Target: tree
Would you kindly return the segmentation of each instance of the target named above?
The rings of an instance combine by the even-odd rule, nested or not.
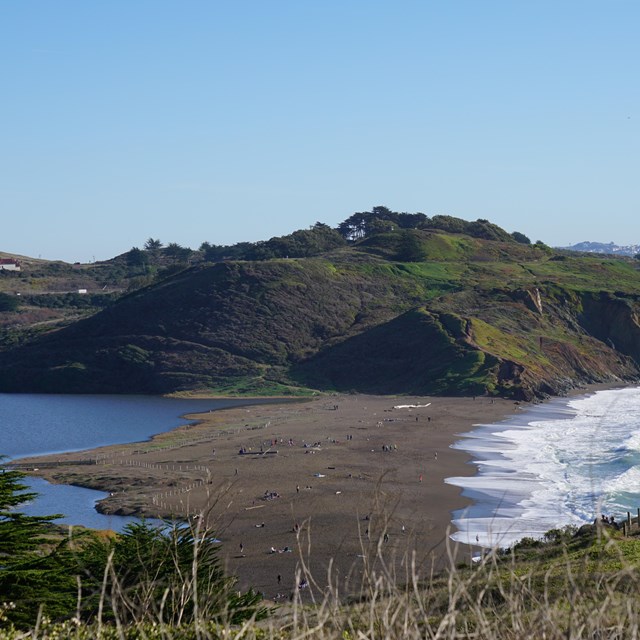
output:
[[[40,517],[27,516],[15,511],[16,507],[32,500],[36,497],[36,493],[26,491],[27,485],[22,481],[26,476],[19,471],[2,468],[0,474],[0,558],[7,559],[15,558],[38,547],[42,541],[42,535],[47,532],[45,526],[58,516]],[[0,461],[4,458],[0,455]]]
[[[163,243],[159,239],[155,239],[151,237],[145,242],[144,249],[152,253],[156,253],[163,247]]]
[[[398,218],[401,214],[392,211],[384,206],[376,206],[369,212],[356,212],[346,220],[338,225],[338,232],[348,241],[355,241],[383,232],[392,230],[399,225]]]
[[[239,260],[252,259],[248,257],[255,247],[254,243],[244,242],[238,243],[234,245],[214,245],[206,242],[201,245],[200,250],[204,252],[203,259],[207,262],[219,262],[225,260]]]
[[[21,628],[33,627],[40,612],[53,620],[68,619],[80,612],[83,619],[90,620],[103,613],[105,619],[118,619],[123,622],[164,622],[176,624],[193,622],[197,615],[200,619],[221,620],[234,624],[250,617],[264,617],[269,611],[260,605],[261,596],[253,590],[242,593],[237,590],[235,578],[226,575],[219,560],[219,542],[211,532],[182,524],[170,528],[155,526],[145,522],[128,525],[123,533],[108,537],[88,531],[61,537],[51,528],[52,520],[60,516],[34,517],[17,512],[16,508],[35,497],[36,493],[25,491],[24,473],[4,468],[0,472],[0,603],[13,602],[14,607],[4,612],[5,619]]]
[[[423,213],[418,212],[413,214],[405,213],[399,213],[395,214],[398,226],[403,229],[418,229],[423,228],[429,223],[429,218]]]
[[[132,249],[126,254],[127,264],[130,266],[144,266],[148,264],[149,260],[148,255],[143,251],[136,247],[132,247]]]
[[[519,232],[515,231],[511,233],[512,238],[517,242],[523,244],[527,244],[527,245],[531,244],[531,240],[525,235]]]
[[[537,240],[533,246],[534,248],[539,249],[550,255],[553,251],[546,243],[540,240]]]
[[[392,220],[388,219],[376,218],[372,218],[370,222],[367,224],[366,233],[367,237],[370,236],[392,231],[396,228],[396,224]]]
[[[15,607],[4,614],[10,621],[21,626],[28,626],[34,623],[41,606],[50,617],[71,615],[75,602],[76,583],[74,572],[70,571],[69,558],[64,556],[63,545],[54,546],[46,539],[50,534],[50,524],[58,515],[43,517],[28,516],[16,511],[16,507],[35,498],[35,493],[26,491],[27,485],[22,482],[24,476],[21,472],[4,468],[0,473],[0,602],[13,602]]]
[[[94,616],[98,607],[98,593],[107,593],[107,615],[117,616],[122,622],[156,622],[160,620],[175,625],[192,622],[196,614],[205,619],[222,619],[236,623],[253,615],[264,616],[268,611],[259,607],[260,595],[251,590],[243,594],[236,590],[235,579],[227,576],[222,569],[218,556],[219,543],[211,533],[186,525],[174,525],[169,530],[144,522],[128,525],[122,533],[111,539],[96,539],[87,548],[83,557],[86,577],[84,599],[86,617]],[[101,582],[106,569],[106,591]]]
[[[397,260],[405,262],[418,262],[424,260],[425,256],[424,248],[420,240],[419,233],[412,230],[403,230],[401,233],[400,241],[398,245],[398,250],[396,256]]]
[[[277,258],[298,258],[315,256],[339,247],[344,246],[346,242],[339,232],[325,224],[318,222],[308,229],[298,230],[286,236],[274,237],[267,241],[260,241],[250,246],[242,258],[251,260],[267,260]]]
[[[338,232],[348,241],[356,241],[366,237],[367,221],[367,214],[361,212],[357,212],[338,225]]]
[[[187,247],[183,247],[177,243],[169,243],[164,250],[164,254],[172,258],[176,261],[185,262],[190,258],[193,253],[191,249]]]
[[[469,223],[463,219],[448,215],[443,215],[439,214],[431,217],[430,224],[432,228],[452,233],[466,233],[467,228]]]

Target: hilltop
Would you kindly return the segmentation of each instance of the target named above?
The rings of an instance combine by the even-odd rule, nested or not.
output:
[[[558,251],[515,232],[511,234],[485,220],[467,222],[454,217],[396,213],[378,206],[370,212],[356,213],[334,230],[322,224],[262,243],[217,247],[204,242],[198,253],[174,246],[170,255],[159,247],[132,251],[105,264],[56,266],[79,289],[88,277],[94,290],[104,281],[114,288],[76,317],[64,317],[61,325],[5,329],[0,354],[0,391],[127,393],[306,394],[315,390],[407,394],[497,395],[529,399],[562,392],[587,383],[637,380],[640,369],[640,263],[632,259]]]

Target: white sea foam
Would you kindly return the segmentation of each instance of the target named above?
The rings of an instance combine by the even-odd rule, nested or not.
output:
[[[473,505],[465,511],[455,513],[453,522],[458,530],[452,537],[457,541],[488,546],[507,546],[524,536],[540,537],[548,530],[570,524],[578,525],[592,521],[600,513],[612,513],[620,517],[628,510],[635,512],[640,503],[640,402],[640,387],[602,391],[589,396],[556,400],[530,408],[497,425],[480,425],[453,446],[471,453],[478,468],[477,476],[448,478],[446,482],[463,488],[463,494],[473,498]]]

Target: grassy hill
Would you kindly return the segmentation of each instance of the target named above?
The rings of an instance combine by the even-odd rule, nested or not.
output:
[[[178,269],[139,288],[86,310],[86,316],[7,344],[0,353],[0,390],[7,391],[167,393],[200,390],[224,394],[295,394],[317,389],[385,393],[499,394],[522,398],[558,393],[583,383],[636,379],[640,369],[640,264],[630,259],[555,252],[544,245],[521,244],[501,235],[499,240],[434,229],[400,229],[372,234],[360,240],[311,257],[204,262]],[[80,271],[68,265],[57,267],[80,282]],[[111,273],[126,266],[110,265]]]

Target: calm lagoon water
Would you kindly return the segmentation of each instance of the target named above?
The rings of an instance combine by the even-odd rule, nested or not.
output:
[[[113,444],[143,441],[158,433],[168,431],[188,422],[181,415],[237,406],[269,402],[269,400],[190,400],[147,396],[85,395],[0,394],[0,454],[10,459],[26,456],[81,450]],[[95,503],[107,495],[101,492],[77,487],[50,484],[40,478],[28,478],[27,482],[32,489],[40,494],[37,500],[21,507],[21,511],[30,515],[46,515],[61,513],[66,516],[55,522],[105,529],[121,530],[125,525],[136,519],[119,516],[105,516],[95,511]]]
[[[459,530],[452,537],[461,542],[489,547],[497,546],[506,547],[525,536],[542,537],[549,529],[592,522],[601,513],[621,519],[630,510],[634,515],[640,504],[640,387],[601,391],[591,395],[565,399],[555,399],[525,410],[498,424],[478,425],[453,447],[472,453],[478,471],[476,476],[448,478],[446,482],[463,488],[463,494],[475,501],[471,507],[455,513],[453,522]]]

